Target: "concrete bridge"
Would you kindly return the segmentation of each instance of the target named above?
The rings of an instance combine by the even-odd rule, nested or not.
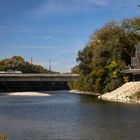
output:
[[[65,90],[69,88],[68,86],[68,82],[76,80],[79,76],[78,74],[32,74],[14,73],[2,73],[4,74],[0,74],[0,91],[30,91],[53,90]]]
[[[25,74],[19,73],[21,74],[17,73],[12,74],[8,73],[10,74],[5,73],[7,74],[0,74],[0,81],[65,81],[67,82],[76,80],[79,76],[78,74]]]

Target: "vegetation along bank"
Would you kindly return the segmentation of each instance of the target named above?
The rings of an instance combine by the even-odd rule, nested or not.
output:
[[[79,73],[80,75],[79,79],[76,81],[70,84],[71,89],[74,89],[88,92],[99,93],[103,94],[112,91],[126,83],[132,80],[132,75],[125,74],[120,71],[122,71],[127,68],[130,63],[131,65],[131,54],[134,47],[134,45],[140,44],[140,18],[139,16],[131,19],[124,19],[120,22],[112,21],[109,22],[99,29],[96,30],[91,36],[88,43],[86,45],[82,51],[81,49],[78,53],[77,59],[78,65],[77,65],[72,69],[72,73]]]

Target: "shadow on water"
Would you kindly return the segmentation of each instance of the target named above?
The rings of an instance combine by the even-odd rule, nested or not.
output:
[[[108,102],[99,100],[97,96],[91,95],[79,95],[81,103],[89,103],[93,104],[98,103],[106,103]]]

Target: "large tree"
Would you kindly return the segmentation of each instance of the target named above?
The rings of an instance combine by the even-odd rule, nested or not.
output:
[[[83,50],[78,52],[77,60],[78,64],[77,68],[80,74],[80,78],[73,84],[74,88],[75,88],[86,91],[100,92],[101,93],[113,90],[116,88],[129,80],[129,77],[120,72],[127,66],[127,65],[131,63],[131,53],[133,48],[135,44],[139,44],[140,42],[140,17],[135,17],[137,18],[129,19],[125,19],[119,23],[112,21],[108,23],[101,28],[95,31],[92,35],[88,43]]]

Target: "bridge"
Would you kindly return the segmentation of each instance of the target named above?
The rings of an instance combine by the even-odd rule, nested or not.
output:
[[[4,74],[0,74],[0,91],[32,91],[53,90],[65,90],[69,88],[67,83],[75,80],[80,76],[77,74],[33,74],[27,73],[29,74],[17,73],[2,73]]]
[[[16,73],[12,74],[14,73],[10,74],[11,73],[7,74],[7,73],[5,74],[0,74],[0,81],[65,81],[67,82],[76,80],[79,76],[78,74],[30,74]]]

